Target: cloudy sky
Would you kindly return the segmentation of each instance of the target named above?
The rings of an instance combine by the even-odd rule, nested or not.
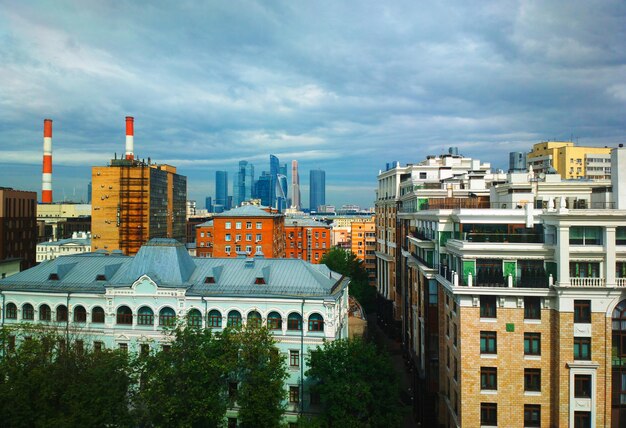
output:
[[[254,163],[256,175],[269,168],[270,152],[286,163],[299,160],[304,205],[308,206],[308,171],[317,167],[326,170],[327,204],[372,206],[377,173],[388,161],[415,162],[456,145],[462,154],[491,162],[494,167],[507,168],[509,151],[525,151],[541,140],[571,139],[585,145],[612,146],[626,142],[626,3],[622,1],[413,1],[105,1],[0,1],[0,186],[40,191],[43,118],[54,119],[54,200],[85,198],[91,165],[102,165],[124,150],[124,116],[135,116],[135,155],[176,166],[188,179],[189,198],[198,200],[202,208],[205,195],[214,195],[214,171],[225,168],[233,176],[239,159]]]

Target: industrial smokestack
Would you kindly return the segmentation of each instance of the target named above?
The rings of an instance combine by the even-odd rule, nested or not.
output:
[[[43,159],[42,189],[42,203],[49,204],[53,202],[52,191],[52,119],[44,119]]]
[[[127,115],[126,120],[126,146],[125,159],[130,160],[134,160],[134,118]]]

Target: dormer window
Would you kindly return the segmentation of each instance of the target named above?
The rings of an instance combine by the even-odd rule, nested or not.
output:
[[[52,280],[57,281],[60,279],[58,274],[56,273],[50,273],[49,276],[48,280]]]
[[[262,277],[257,277],[255,280],[255,284],[266,284],[265,279]]]
[[[204,282],[206,284],[214,284],[215,282],[215,277],[211,276],[206,276]]]
[[[106,276],[103,274],[98,274],[96,277],[96,281],[104,281],[106,280]]]

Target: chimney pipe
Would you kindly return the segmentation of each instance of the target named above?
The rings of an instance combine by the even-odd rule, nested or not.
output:
[[[44,128],[43,151],[43,163],[42,186],[42,203],[49,204],[53,202],[52,191],[52,119],[44,119]]]
[[[134,118],[130,116],[126,116],[126,146],[125,159],[130,160],[134,160]]]

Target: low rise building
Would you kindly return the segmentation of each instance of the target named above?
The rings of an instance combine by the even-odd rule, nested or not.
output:
[[[290,217],[285,219],[285,229],[286,245],[285,250],[287,258],[297,258],[305,260],[315,264],[319,263],[324,254],[331,248],[331,228],[328,224],[301,217]]]
[[[58,257],[58,256],[69,255],[91,252],[91,234],[87,232],[81,232],[79,233],[74,233],[71,238],[54,241],[45,242],[37,244],[36,253],[36,261],[40,263],[47,260],[52,260]]]
[[[358,259],[363,261],[363,267],[367,270],[370,285],[375,285],[376,277],[376,241],[375,222],[373,219],[372,221],[356,222],[351,223],[351,230],[350,234],[351,240],[351,251],[355,254]]]

